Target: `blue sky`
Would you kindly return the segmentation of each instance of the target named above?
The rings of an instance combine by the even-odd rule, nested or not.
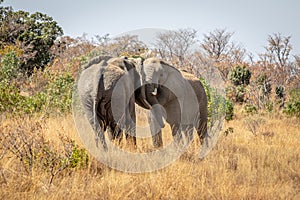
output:
[[[280,33],[284,36],[292,35],[291,43],[294,49],[292,54],[300,54],[300,30],[299,26],[300,12],[300,0],[253,0],[249,1],[237,0],[147,0],[149,1],[140,0],[77,0],[5,0],[3,5],[10,5],[16,10],[25,10],[30,12],[34,12],[38,11],[52,16],[64,30],[64,34],[74,37],[87,33],[89,36],[109,34],[113,36],[132,30],[146,28],[160,28],[165,29],[192,28],[197,30],[200,41],[203,35],[217,28],[226,28],[227,31],[234,32],[233,41],[242,44],[246,49],[254,54],[263,52],[263,46],[267,46],[267,41],[268,35],[275,33]]]

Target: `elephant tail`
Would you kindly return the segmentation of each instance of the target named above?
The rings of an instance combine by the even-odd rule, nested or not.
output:
[[[105,139],[104,133],[106,129],[106,125],[105,120],[102,120],[106,117],[104,116],[98,116],[98,114],[102,115],[102,111],[98,112],[99,107],[99,103],[101,103],[102,95],[104,91],[104,84],[103,80],[104,78],[103,76],[104,68],[101,68],[98,73],[98,78],[100,75],[100,79],[95,79],[94,85],[96,93],[93,98],[93,109],[92,107],[93,113],[93,122],[95,134],[95,138],[97,147],[100,140],[102,146],[105,151],[107,151],[107,145]]]
[[[96,146],[98,147],[99,139],[100,141],[102,146],[105,151],[107,151],[107,145],[105,139],[104,133],[105,129],[105,122],[102,120],[99,121],[97,115],[97,111],[98,105],[99,103],[97,99],[94,99],[93,104],[93,120],[95,135]]]

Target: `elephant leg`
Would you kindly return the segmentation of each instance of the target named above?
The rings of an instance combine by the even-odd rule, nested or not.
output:
[[[102,147],[106,152],[108,150],[107,145],[105,140],[105,136],[104,133],[106,129],[106,125],[104,121],[99,117],[98,118],[97,112],[98,104],[99,104],[97,100],[94,100],[93,107],[93,118],[92,122],[94,130],[96,133],[96,144],[98,148],[98,146],[99,139]]]
[[[98,148],[98,144],[100,140],[101,146],[105,151],[107,151],[107,145],[105,141],[104,133],[106,128],[105,123],[97,114],[97,109],[98,103],[96,100],[92,101],[90,101],[82,100],[83,104],[83,108],[86,116],[90,124],[93,129],[95,136],[96,145]]]
[[[125,111],[126,129],[126,134],[125,132],[126,137],[126,141],[130,142],[132,144],[136,147],[136,121],[135,106],[135,102],[134,95],[132,98],[131,96],[128,107],[127,106]]]
[[[205,137],[207,133],[207,111],[206,107],[207,107],[205,104],[205,108],[201,109],[199,115],[199,123],[197,128],[196,126],[197,133],[199,137],[201,144],[202,144]]]
[[[172,134],[174,141],[178,144],[181,142],[182,138],[181,128],[180,124],[181,120],[181,112],[179,103],[177,99],[174,100],[168,103],[164,106],[165,109],[167,114],[167,118],[166,120],[170,125],[172,130]]]
[[[197,133],[199,137],[200,141],[201,145],[202,144],[206,134],[207,134],[207,121],[205,120],[201,120],[199,124],[199,126],[197,130]]]
[[[112,141],[116,141],[119,145],[122,140],[123,136],[121,128],[117,125],[118,124],[114,122],[114,124],[113,122],[110,126],[110,131],[108,132],[109,138]]]
[[[155,148],[159,148],[163,146],[162,135],[162,131],[160,130],[159,132],[152,136],[152,139],[153,145]]]
[[[176,144],[180,144],[182,141],[182,135],[181,131],[180,124],[176,123],[172,124],[171,122],[170,127],[171,125],[172,135],[174,140]]]

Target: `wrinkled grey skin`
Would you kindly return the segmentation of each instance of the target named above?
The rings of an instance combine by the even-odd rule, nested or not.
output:
[[[108,134],[111,139],[120,141],[122,138],[122,129],[125,129],[126,138],[132,141],[136,146],[135,129],[135,109],[134,86],[135,84],[140,85],[138,73],[134,78],[128,76],[127,84],[121,84],[121,91],[116,98],[118,102],[114,109],[119,113],[123,113],[125,116],[113,116],[111,104],[111,100],[114,88],[122,76],[128,74],[130,69],[131,70],[135,68],[134,64],[125,58],[112,58],[109,56],[99,56],[91,60],[84,68],[84,69],[80,75],[78,82],[78,92],[83,108],[83,110],[90,124],[95,132],[97,144],[99,140],[104,150],[107,150],[107,145],[105,139],[104,133],[109,127],[110,131]],[[119,120],[124,120],[126,127],[119,127]],[[129,101],[127,105],[126,99]]]
[[[143,84],[146,84],[142,90],[145,94],[140,95],[139,98],[144,98],[150,105],[149,107],[141,102],[141,106],[147,109],[151,109],[155,105],[160,104],[165,111],[165,116],[166,120],[170,125],[174,139],[178,141],[181,139],[181,132],[182,130],[190,141],[192,138],[192,126],[196,129],[201,141],[207,134],[207,97],[204,88],[199,80],[193,75],[186,72],[180,72],[180,71],[161,60],[156,58],[149,58],[144,61],[142,70],[138,71],[141,75]],[[164,126],[162,116],[163,118],[164,112],[158,105],[157,110],[152,111],[149,119],[153,142],[154,147],[160,147],[163,145],[161,133],[161,128]],[[195,96],[196,102],[189,99],[193,96]]]

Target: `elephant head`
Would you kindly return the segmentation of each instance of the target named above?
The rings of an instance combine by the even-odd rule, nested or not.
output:
[[[180,90],[174,88],[178,87],[185,84],[182,83],[183,79],[180,72],[175,68],[171,66],[165,62],[157,58],[147,58],[143,63],[142,68],[139,73],[141,74],[142,80],[141,79],[142,85],[142,98],[145,98],[148,103],[150,104],[152,113],[158,123],[162,127],[164,127],[163,116],[164,110],[163,112],[162,107],[166,101],[170,101],[170,95],[172,95],[175,99],[177,95],[179,96],[183,96],[183,94],[180,94]],[[177,94],[173,94],[172,92],[165,93],[165,92],[160,92],[164,87],[164,91],[168,88],[170,92],[171,91],[177,91]],[[163,95],[168,95],[167,97]]]

